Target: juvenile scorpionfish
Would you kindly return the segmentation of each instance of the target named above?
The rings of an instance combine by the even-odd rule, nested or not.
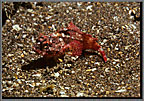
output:
[[[83,50],[90,49],[100,52],[105,62],[107,61],[107,58],[105,53],[101,46],[97,43],[97,38],[93,38],[92,35],[88,34],[87,34],[83,32],[71,22],[70,22],[67,28],[63,28],[59,30],[55,33],[50,33],[52,34],[43,35],[41,32],[36,42],[36,43],[34,47],[33,46],[34,51],[38,53],[39,54],[43,55],[45,57],[57,57],[61,56],[65,54],[68,54],[72,56],[79,56],[81,55]]]

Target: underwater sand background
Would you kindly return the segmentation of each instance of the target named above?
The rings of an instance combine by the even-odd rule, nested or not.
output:
[[[3,18],[2,41],[2,88],[2,97],[82,97],[80,96],[89,97],[140,97],[140,23],[139,19],[140,15],[140,3],[130,2],[64,2],[48,3],[44,2],[40,3],[26,3],[3,3]],[[67,27],[67,24],[71,21],[83,31],[90,34],[94,37],[96,37],[99,39],[98,43],[102,46],[107,56],[108,60],[105,64],[101,56],[97,51],[96,53],[83,55],[78,58],[69,56],[66,55],[63,59],[59,59],[61,63],[56,63],[51,60],[46,61],[39,55],[34,52],[32,48],[40,32],[45,33],[49,33],[54,32],[58,29],[62,27]]]

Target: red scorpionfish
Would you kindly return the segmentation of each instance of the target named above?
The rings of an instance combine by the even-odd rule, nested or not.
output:
[[[79,56],[81,55],[83,50],[90,49],[97,51],[99,51],[103,58],[105,62],[107,61],[107,57],[106,57],[105,53],[100,45],[96,42],[97,40],[97,38],[93,38],[90,34],[87,34],[83,32],[71,22],[70,22],[67,28],[63,28],[55,33],[52,33],[48,35],[43,35],[41,32],[40,34],[37,40],[36,39],[36,44],[33,48],[35,52],[44,56],[45,57],[58,57],[64,55],[66,53],[72,56]]]

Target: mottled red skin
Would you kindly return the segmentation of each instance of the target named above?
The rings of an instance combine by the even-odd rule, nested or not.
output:
[[[64,28],[58,31],[54,34],[53,33],[48,35],[46,35],[40,34],[36,44],[33,48],[37,53],[43,55],[45,57],[58,57],[64,54],[69,52],[71,56],[79,56],[81,55],[83,50],[90,49],[95,50],[100,52],[105,62],[107,61],[107,59],[105,53],[102,49],[100,45],[96,42],[97,40],[97,38],[93,38],[90,34],[86,34],[86,33],[80,31],[80,29],[75,26],[71,21],[70,23],[66,29]]]

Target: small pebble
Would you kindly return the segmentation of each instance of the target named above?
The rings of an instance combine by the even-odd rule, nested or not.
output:
[[[44,18],[47,19],[47,20],[53,17],[51,16],[46,17]]]
[[[71,57],[71,59],[75,60],[79,57],[77,56],[75,57]]]
[[[14,56],[14,54],[8,54],[9,57]]]
[[[116,92],[126,92],[128,90],[124,89],[119,90],[115,91]]]
[[[28,12],[32,13],[33,11],[33,9],[27,9]]]
[[[72,73],[75,73],[75,71],[72,71]]]
[[[19,79],[17,79],[17,82],[20,84],[22,84],[22,81]]]
[[[100,64],[100,62],[95,62],[94,64],[99,66]]]
[[[14,82],[13,85],[14,88],[16,88],[20,85],[19,84]]]
[[[98,70],[97,69],[97,68],[93,68],[92,71]]]
[[[54,25],[52,25],[53,30],[55,31],[56,29]]]
[[[31,14],[31,16],[36,16],[33,14]]]
[[[92,10],[92,5],[89,5],[89,7],[88,5],[86,9],[88,10]]]
[[[34,85],[30,84],[29,85],[30,87],[34,87]]]
[[[41,18],[44,16],[40,15],[38,16]]]
[[[17,43],[18,46],[23,47],[23,44]]]
[[[93,71],[91,69],[87,69],[86,71]]]
[[[104,43],[108,41],[109,40],[104,39],[103,42]]]
[[[109,94],[109,91],[106,91],[106,94]]]
[[[13,84],[12,81],[8,81],[7,84],[9,86],[11,86]]]
[[[116,64],[116,62],[111,62],[114,64]]]
[[[107,69],[106,67],[105,72],[110,72],[108,67]]]
[[[28,93],[30,91],[26,90],[25,89],[25,93]]]
[[[61,95],[61,97],[70,97],[66,95],[65,95]]]
[[[63,95],[66,93],[64,91],[60,91],[60,94]]]
[[[92,29],[92,30],[96,30],[95,29],[96,26],[93,26]]]
[[[85,62],[86,66],[88,63],[89,62]]]
[[[59,77],[60,74],[58,72],[54,74],[55,77]]]
[[[68,68],[69,67],[73,66],[71,64],[67,64]]]
[[[20,28],[18,24],[17,24],[12,26],[14,30],[19,31],[23,28]]]
[[[35,74],[31,76],[35,76],[40,77],[42,75],[40,74]]]
[[[75,96],[80,97],[84,96],[84,93],[76,93],[78,94]]]
[[[40,83],[36,83],[36,86],[40,86],[42,84]]]
[[[65,87],[65,89],[69,89],[71,87]]]
[[[112,18],[116,21],[118,21],[118,18],[119,17],[115,16]]]
[[[79,2],[77,2],[78,7],[80,7],[82,4]]]

